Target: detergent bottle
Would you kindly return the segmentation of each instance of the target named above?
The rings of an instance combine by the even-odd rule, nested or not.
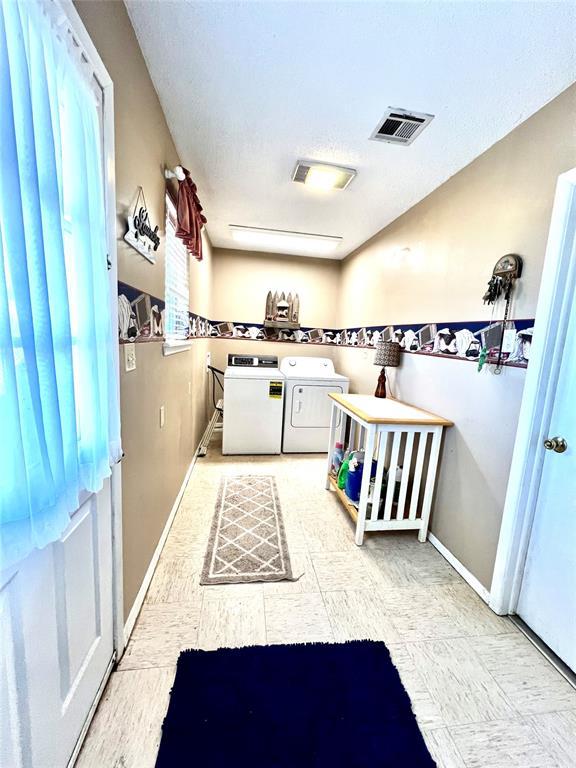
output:
[[[337,482],[338,484],[338,488],[343,489],[345,488],[346,480],[349,468],[349,463],[351,456],[350,451],[346,449],[338,474]]]

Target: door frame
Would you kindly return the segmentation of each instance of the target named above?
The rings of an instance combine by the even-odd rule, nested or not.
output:
[[[113,82],[76,9],[71,0],[56,0],[67,18],[62,23],[67,25],[69,31],[87,59],[102,90],[103,98],[102,108],[104,183],[109,269],[108,273],[109,281],[111,320],[111,331],[113,335],[118,326],[118,308],[117,295],[118,277],[117,254],[116,217],[115,146],[114,115],[114,89]],[[113,646],[116,660],[120,659],[125,648],[124,633],[123,579],[122,528],[121,463],[112,466],[110,479],[111,491],[113,586]],[[117,399],[120,404],[119,355],[119,346],[115,343],[113,357]]]
[[[497,613],[503,615],[515,613],[518,602],[543,468],[544,454],[543,442],[548,433],[562,359],[566,343],[566,332],[576,292],[576,167],[558,177],[536,314],[535,325],[510,472],[490,595],[490,607]]]

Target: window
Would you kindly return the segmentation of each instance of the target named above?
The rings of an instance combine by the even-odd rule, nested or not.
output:
[[[189,335],[189,259],[184,243],[176,237],[176,229],[177,225],[176,210],[171,200],[167,196],[166,201],[166,234],[165,257],[165,300],[166,304],[165,319],[165,332],[166,342],[164,350],[166,354],[189,348],[190,344],[187,340]]]

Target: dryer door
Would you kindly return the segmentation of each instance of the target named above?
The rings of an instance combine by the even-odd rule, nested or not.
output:
[[[292,392],[291,426],[298,428],[328,428],[330,424],[331,408],[332,400],[327,396],[331,392],[343,393],[342,385],[329,384],[325,385],[315,384],[298,384],[293,387]],[[340,421],[340,411],[338,411],[338,418]]]

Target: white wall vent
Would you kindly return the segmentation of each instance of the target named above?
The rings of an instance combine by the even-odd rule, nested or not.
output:
[[[389,107],[384,116],[370,137],[371,139],[390,143],[406,145],[411,144],[424,129],[433,119],[434,115],[423,113],[410,112],[403,109]]]

